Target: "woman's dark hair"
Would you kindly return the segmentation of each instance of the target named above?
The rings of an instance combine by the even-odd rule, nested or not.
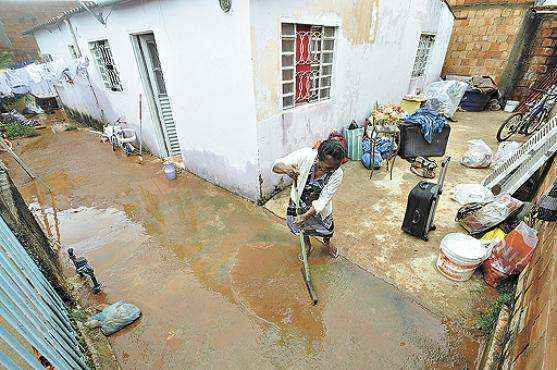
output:
[[[321,161],[325,160],[326,156],[330,156],[339,162],[346,158],[347,154],[344,148],[339,141],[331,139],[323,141],[320,145],[318,149],[318,156]]]

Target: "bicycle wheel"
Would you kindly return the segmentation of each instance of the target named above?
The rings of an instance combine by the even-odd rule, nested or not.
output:
[[[523,130],[526,135],[531,135],[538,130],[539,130],[545,121],[549,113],[546,109],[542,109],[536,116],[531,118],[524,126]]]
[[[523,113],[515,113],[502,123],[497,133],[497,140],[500,142],[508,140],[511,136],[517,133],[522,123],[523,119]]]

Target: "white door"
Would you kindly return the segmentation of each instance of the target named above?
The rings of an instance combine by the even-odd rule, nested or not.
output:
[[[152,97],[157,108],[158,118],[160,122],[166,145],[169,156],[181,155],[181,152],[173,116],[170,100],[167,94],[164,77],[159,58],[156,42],[153,34],[138,35],[139,43],[139,48],[143,58],[152,95]]]

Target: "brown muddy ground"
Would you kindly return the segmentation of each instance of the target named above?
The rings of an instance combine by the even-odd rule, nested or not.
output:
[[[491,170],[466,168],[459,163],[460,159],[467,150],[469,140],[481,138],[496,152],[497,146],[495,135],[500,124],[509,114],[502,112],[457,112],[455,119],[459,122],[451,122],[451,132],[446,154],[453,158],[448,167],[444,193],[438,206],[435,224],[438,228],[430,233],[428,242],[410,236],[402,232],[401,227],[405,212],[409,192],[421,179],[409,171],[409,162],[396,158],[392,181],[384,167],[370,179],[370,173],[358,162],[351,162],[345,166],[343,184],[334,198],[335,208],[336,242],[341,255],[376,276],[396,286],[407,296],[457,327],[459,331],[473,332],[475,321],[491,304],[498,294],[494,289],[486,285],[479,272],[468,282],[452,282],[438,273],[435,266],[441,240],[446,234],[454,232],[466,232],[454,220],[460,205],[450,197],[453,187],[461,183],[480,183]],[[288,195],[286,190],[270,201],[264,206],[279,216],[284,216]]]
[[[16,150],[54,189],[61,210],[60,217],[64,261],[68,262],[64,249],[72,246],[78,255],[88,258],[103,285],[103,295],[86,297],[90,304],[111,303],[121,299],[139,306],[144,314],[138,322],[109,338],[123,368],[187,368],[191,367],[236,368],[312,367],[337,368],[473,368],[480,342],[451,329],[443,319],[409,299],[395,288],[343,258],[333,261],[317,250],[311,260],[314,282],[321,302],[315,307],[310,307],[297,256],[298,244],[279,218],[266,210],[184,172],[172,183],[163,178],[160,161],[148,157],[142,165],[105,145],[93,134],[83,129],[71,132],[44,130],[40,137],[17,141]],[[36,201],[27,178],[4,153],[2,158],[13,171],[14,178],[29,204]],[[337,212],[349,204],[338,202]],[[345,221],[338,229],[348,229]]]

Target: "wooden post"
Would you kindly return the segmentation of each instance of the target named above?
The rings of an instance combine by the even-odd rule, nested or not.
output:
[[[52,236],[48,219],[46,212],[44,208],[44,200],[40,191],[40,190],[37,179],[33,178],[33,181],[37,198],[40,208],[41,213],[45,227],[46,231],[48,237],[51,238]]]
[[[53,210],[54,221],[56,234],[57,241],[58,247],[58,251],[61,247],[61,239],[59,225],[59,221],[57,211],[56,200],[54,195],[50,189],[48,191],[50,198],[51,206]]]

